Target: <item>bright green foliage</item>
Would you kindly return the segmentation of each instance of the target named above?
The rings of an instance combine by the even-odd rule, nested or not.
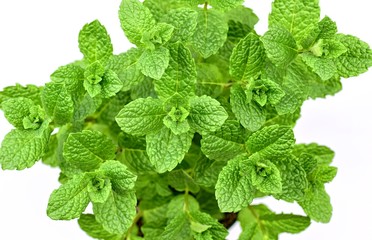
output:
[[[224,15],[220,12],[216,10],[212,9],[198,9],[197,27],[191,41],[194,47],[202,56],[202,57],[207,58],[216,53],[223,45],[227,38],[228,26],[224,19]]]
[[[169,62],[169,58],[170,58],[168,49],[163,47],[159,47],[161,48],[153,49],[155,50],[149,49],[145,50],[138,61],[138,64],[143,74],[149,77],[156,79],[160,79],[164,73],[168,66]]]
[[[120,235],[112,234],[105,230],[100,223],[98,223],[94,215],[90,214],[82,214],[79,219],[78,221],[80,228],[90,236],[93,238],[97,239],[112,240],[120,240],[121,236]]]
[[[252,9],[243,6],[244,0],[122,0],[118,13],[122,29],[133,46],[123,53],[114,53],[110,37],[105,27],[97,20],[84,25],[78,36],[81,59],[60,67],[50,75],[51,81],[43,86],[21,85],[6,87],[0,94],[0,107],[5,117],[14,128],[5,136],[0,149],[0,164],[3,170],[21,170],[32,167],[40,158],[45,165],[60,169],[60,187],[52,192],[47,207],[47,215],[54,220],[78,219],[79,226],[92,238],[107,240],[225,240],[228,234],[227,228],[237,215],[243,229],[240,240],[276,240],[281,233],[298,233],[310,226],[310,220],[327,224],[331,219],[333,207],[325,186],[337,176],[337,168],[331,165],[335,153],[327,147],[316,144],[296,144],[294,129],[305,101],[334,95],[342,89],[342,78],[354,77],[367,71],[372,65],[372,51],[367,43],[353,36],[339,33],[336,23],[329,17],[320,18],[319,0],[273,0],[267,33],[259,34],[253,29],[258,20]],[[263,205],[251,205],[252,201],[264,197],[271,197],[301,206],[307,216],[288,214],[276,214]],[[93,214],[82,214],[90,203],[93,207]]]
[[[96,131],[85,130],[80,133],[74,133],[69,135],[64,146],[63,153],[65,160],[76,167],[84,171],[88,171],[93,170],[99,168],[100,164],[107,160],[111,160],[115,158],[115,147],[111,141],[100,132]]]
[[[0,162],[4,170],[15,170],[13,169],[21,170],[32,167],[42,156],[46,150],[49,139],[51,131],[46,121],[39,129],[35,130],[31,129],[27,130],[15,129],[6,135],[2,143],[0,150]]]
[[[252,182],[248,172],[245,173],[240,163],[245,160],[246,156],[242,155],[229,161],[226,167],[224,167],[219,176],[216,186],[216,198],[218,202],[219,207],[222,212],[237,212],[251,203],[254,197],[254,191]]]
[[[239,240],[269,239],[278,239],[278,235],[282,233],[297,233],[301,232],[307,228],[310,224],[310,219],[307,217],[297,215],[289,214],[277,214],[273,212],[264,205],[253,205],[248,208],[243,209],[239,214],[238,218],[240,223],[243,230],[242,234],[240,236]]]
[[[80,215],[86,208],[89,202],[89,196],[87,188],[88,186],[89,180],[88,175],[82,174],[76,176],[63,185],[58,189],[53,191],[50,197],[48,205],[47,213],[49,217],[55,220],[68,220],[80,217]]]
[[[278,27],[274,27],[267,31],[262,38],[262,40],[266,50],[268,58],[276,65],[279,67],[287,67],[296,57],[298,53],[297,50],[296,42],[292,35],[286,29]]]

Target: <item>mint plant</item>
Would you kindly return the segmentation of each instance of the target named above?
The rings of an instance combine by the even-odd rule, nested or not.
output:
[[[320,98],[335,94],[341,90],[341,79],[357,76],[367,71],[372,64],[372,51],[368,44],[353,36],[338,33],[336,24],[328,17],[320,18],[319,0],[274,0],[269,18],[269,29],[262,37],[253,30],[258,19],[252,10],[243,6],[243,0],[146,0],[142,3],[138,0],[122,0],[119,12],[121,26],[130,42],[137,46],[119,55],[114,55],[110,37],[104,26],[97,20],[85,25],[79,35],[79,47],[84,58],[58,68],[51,76],[51,81],[42,87],[31,85],[6,87],[0,94],[0,106],[5,116],[15,128],[4,138],[0,151],[0,163],[3,170],[21,170],[32,167],[40,158],[43,163],[60,169],[59,181],[62,185],[51,194],[47,208],[47,215],[54,220],[77,219],[81,229],[93,238],[106,240],[139,239],[162,240],[177,239],[214,240],[225,239],[233,222],[239,221],[243,229],[240,239],[278,239],[279,233],[298,233],[306,229],[312,221],[327,223],[331,220],[332,206],[324,185],[332,181],[338,169],[331,165],[335,153],[327,147],[316,144],[296,144],[293,129],[300,116],[301,107],[305,100]],[[300,205],[307,216],[272,212],[265,204],[253,205],[252,200],[263,197],[271,197]],[[90,202],[93,206],[93,214],[85,211]]]

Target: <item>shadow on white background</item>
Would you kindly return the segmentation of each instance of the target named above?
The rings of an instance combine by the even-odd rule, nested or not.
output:
[[[344,80],[344,90],[335,97],[329,97],[325,100],[309,101],[304,105],[301,119],[295,129],[296,141],[306,143],[315,142],[329,146],[337,152],[333,165],[339,168],[338,176],[326,189],[331,196],[334,211],[331,223],[325,225],[313,223],[309,229],[299,235],[282,235],[280,240],[349,239],[372,239],[371,229],[372,199],[370,191],[372,180],[372,123],[371,119],[372,101],[372,71],[357,78]],[[120,28],[117,12],[120,0],[54,0],[14,0],[0,2],[0,88],[17,83],[42,85],[49,80],[49,75],[60,66],[81,58],[78,48],[77,38],[79,31],[84,24],[98,19],[106,26],[111,36],[116,54],[131,47]],[[76,221],[52,221],[46,215],[47,201],[52,190],[58,187],[58,171],[38,163],[33,168],[21,172],[9,171],[0,171],[0,239],[9,240],[34,239],[45,240],[90,240],[79,228]],[[365,0],[321,0],[322,11],[338,23],[340,32],[356,35],[372,45],[370,2]],[[263,34],[267,26],[267,15],[270,11],[271,0],[251,0],[246,2],[262,19],[257,28],[258,33]],[[301,214],[302,210],[297,205],[281,202],[271,199],[264,199],[271,209],[280,212]],[[0,114],[0,140],[12,128]],[[238,239],[239,226],[230,232],[229,240]]]

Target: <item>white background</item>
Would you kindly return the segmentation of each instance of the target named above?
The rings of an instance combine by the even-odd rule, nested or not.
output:
[[[332,199],[334,211],[331,223],[325,225],[314,223],[301,235],[282,235],[281,240],[299,239],[303,240],[326,239],[372,239],[371,229],[372,203],[371,187],[372,179],[372,126],[371,122],[372,98],[372,71],[359,77],[342,81],[345,89],[335,97],[329,97],[325,100],[308,101],[303,108],[302,117],[295,129],[297,141],[306,143],[315,142],[329,146],[337,152],[334,164],[339,168],[338,177],[326,187]],[[0,5],[0,88],[17,83],[42,85],[49,80],[49,75],[60,66],[81,58],[77,41],[78,32],[84,24],[99,19],[107,28],[113,41],[115,54],[124,51],[130,47],[120,28],[117,12],[121,0],[15,0],[9,1],[1,0]],[[38,163],[31,169],[19,172],[13,171],[0,171],[0,239],[9,240],[33,239],[46,240],[90,240],[79,228],[76,221],[52,221],[46,215],[46,208],[49,195],[58,185],[58,171]],[[327,15],[337,22],[340,32],[355,35],[372,45],[370,1],[364,0],[321,0],[322,15]],[[262,34],[267,28],[267,16],[270,11],[271,0],[249,0],[246,5],[253,8],[261,20],[256,31]],[[296,205],[270,199],[265,200],[274,211],[302,213],[301,209]],[[0,113],[0,140],[12,128]],[[235,227],[228,239],[233,240],[238,238],[239,229]]]

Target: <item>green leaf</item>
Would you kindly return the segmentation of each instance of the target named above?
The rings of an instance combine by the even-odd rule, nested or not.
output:
[[[121,81],[118,77],[116,73],[111,70],[108,70],[103,76],[101,84],[102,89],[101,92],[103,98],[107,98],[115,96],[118,92],[122,89],[123,85]]]
[[[139,66],[143,74],[154,79],[155,79],[159,80],[163,75],[169,64],[170,56],[170,54],[168,49],[163,47],[160,47],[153,50],[149,49],[145,50],[138,61]]]
[[[116,93],[116,96],[108,99],[105,99],[94,114],[94,116],[98,118],[99,120],[100,121],[109,123],[114,122],[115,122],[115,118],[123,107],[131,101],[130,94],[129,92],[121,92],[123,91]]]
[[[122,90],[125,91],[130,90],[134,86],[138,84],[144,80],[144,76],[141,71],[141,69],[138,63],[139,59],[142,54],[142,50],[136,48],[132,48],[124,53],[118,55],[114,55],[114,56],[110,58],[107,68],[115,72],[122,83]]]
[[[57,158],[58,150],[58,142],[57,135],[55,134],[51,136],[48,144],[46,148],[45,153],[42,157],[42,161],[44,165],[45,164],[52,167],[56,167],[59,165],[58,156]]]
[[[111,192],[112,188],[111,181],[107,178],[97,175],[99,176],[94,176],[90,183],[88,185],[87,189],[89,196],[90,200],[94,203],[104,203],[108,198]]]
[[[294,37],[297,42],[303,39],[309,29],[318,24],[320,15],[319,0],[275,0],[272,6],[272,11],[269,17],[269,29],[278,26],[287,29]]]
[[[311,177],[314,181],[322,183],[328,183],[332,181],[335,177],[338,169],[335,167],[330,166],[326,166],[322,165],[324,166],[318,166],[310,175],[310,179]]]
[[[250,176],[242,172],[241,163],[243,161],[247,158],[245,155],[241,155],[227,162],[229,163],[224,167],[220,173],[218,179],[216,186],[216,198],[218,202],[219,207],[222,212],[237,212],[251,203],[254,197],[254,189],[251,180]]]
[[[179,94],[182,98],[187,98],[194,95],[195,90],[196,76],[196,70],[194,60],[190,52],[182,43],[177,43],[169,46],[170,58],[169,65],[165,72],[160,79],[155,81],[155,89],[160,99],[167,99],[176,94]]]
[[[187,211],[191,212],[195,211],[199,211],[199,204],[197,200],[191,195],[181,194],[183,195],[178,195],[172,198],[167,205],[166,212],[166,216],[168,219],[172,219],[176,217],[180,213],[186,210]],[[153,220],[157,220],[159,219],[155,219]]]
[[[304,101],[308,98],[309,92],[309,82],[315,79],[320,78],[314,73],[310,72],[305,64],[301,62],[294,62],[289,66],[284,75],[280,76],[282,78],[281,89],[286,93],[284,97],[282,97],[279,103],[275,105],[275,107],[279,115],[282,115],[296,112],[302,105]],[[269,78],[271,79],[269,80],[278,81],[278,79]]]
[[[225,162],[221,161],[215,161],[208,159],[208,158],[204,156],[197,160],[194,170],[194,174],[195,182],[201,186],[206,187],[204,188],[214,189],[218,179],[218,176],[222,169],[226,164]]]
[[[121,26],[130,42],[137,45],[142,45],[141,39],[144,33],[152,30],[156,25],[155,19],[149,9],[143,5],[140,1],[136,0],[123,0],[120,6],[119,17],[121,22]]]
[[[120,235],[112,234],[105,230],[101,224],[97,222],[97,221],[94,215],[90,214],[82,214],[79,219],[78,221],[80,228],[92,238],[108,240],[119,240],[123,237]]]
[[[334,151],[333,151],[329,148],[328,147],[319,145],[315,143],[311,143],[311,144],[296,144],[293,150],[293,154],[299,157],[302,153],[305,153],[311,156],[316,160],[318,164],[327,164],[327,165],[331,163],[335,155]]]
[[[159,132],[151,133],[146,136],[147,148],[147,153],[149,157],[151,162],[155,167],[156,171],[159,173],[163,173],[167,171],[170,171],[176,167],[183,159],[185,155],[188,151],[191,145],[193,134],[189,132],[183,134],[175,135],[169,128],[163,127]]]
[[[194,33],[197,25],[197,17],[198,15],[196,11],[190,9],[184,8],[179,8],[181,9],[176,9],[172,10],[162,18],[165,22],[170,24],[174,26],[174,30],[173,35],[170,41],[171,42],[187,42],[191,37]]]
[[[326,16],[318,23],[318,27],[320,31],[320,32],[318,36],[318,39],[332,39],[336,35],[338,31],[336,23],[333,21],[327,16]]]
[[[79,217],[81,213],[85,210],[89,202],[89,197],[87,189],[88,184],[90,179],[84,174],[79,174],[81,175],[77,175],[66,183],[61,186],[56,190],[53,191],[49,199],[47,213],[50,218],[54,220],[70,220]]]
[[[276,214],[269,209],[263,205],[254,205],[242,210],[239,214],[238,219],[242,227],[243,231],[239,239],[241,240],[264,239],[278,239],[278,235],[282,233],[298,233],[304,231],[311,223],[309,218],[302,216],[290,214]]]
[[[34,103],[36,105],[41,105],[40,92],[43,88],[32,85],[29,85],[23,86],[19,84],[14,85],[16,86],[9,86],[4,88],[0,93],[0,108],[2,108],[1,104],[5,101],[14,98],[22,97],[31,99]]]
[[[3,170],[8,170],[15,170],[13,169],[21,170],[32,167],[43,155],[45,153],[50,136],[51,130],[48,126],[49,122],[44,122],[40,128],[36,130],[23,130],[17,129],[13,130],[5,136],[0,149],[0,162]]]
[[[262,43],[259,38],[257,34],[253,33],[249,33],[248,35],[237,44],[232,53],[230,60],[230,73],[236,80],[243,81],[248,81],[252,79],[256,79],[260,75],[265,63],[266,59],[265,50]]]
[[[214,159],[218,161],[225,161],[233,158],[236,156],[245,152],[244,141],[245,130],[242,128],[238,122],[228,120],[222,125],[221,129],[216,131],[216,132],[203,135],[201,142],[201,149],[206,156],[211,159]]]
[[[73,116],[74,110],[74,103],[71,94],[68,89],[66,84],[64,83],[50,82],[52,83],[47,83],[45,87],[42,92],[42,100],[44,108],[48,116],[52,118],[56,125],[63,125],[71,122]]]
[[[253,102],[249,102],[245,93],[241,86],[234,84],[231,90],[230,102],[232,107],[232,110],[236,117],[243,126],[247,129],[251,131],[256,131],[261,128],[261,127],[265,122],[266,116],[265,118],[265,113],[257,104]]]
[[[202,56],[202,57],[207,58],[214,54],[216,54],[225,42],[227,38],[228,26],[224,19],[224,17],[222,13],[216,10],[211,9],[205,10],[199,9],[198,12],[197,26],[194,34],[192,38],[191,42],[193,46]]]
[[[316,185],[311,185],[308,189],[305,194],[304,200],[298,202],[308,216],[313,220],[317,222],[326,223],[330,221],[332,214],[332,207],[329,196],[326,192],[324,188],[323,184],[314,184]]]
[[[368,68],[372,66],[372,51],[367,43],[364,42],[353,36],[349,35],[338,35],[340,42],[347,48],[347,52],[343,54],[335,61],[337,69],[338,74],[342,77],[347,78],[360,75],[368,70]]]
[[[172,219],[169,223],[165,228],[164,232],[161,234],[160,239],[162,240],[177,239],[188,240],[192,240],[190,223],[188,218],[186,214],[181,212],[179,215]]]
[[[102,171],[104,175],[110,179],[112,185],[112,189],[117,193],[124,193],[125,191],[133,189],[135,185],[136,179],[137,181],[137,176],[127,170],[127,167],[118,161],[110,160],[111,161],[107,161],[101,165],[100,170],[101,171]]]
[[[172,187],[176,190],[181,192],[185,191],[189,191],[193,193],[197,193],[200,189],[200,188],[193,178],[187,173],[183,170],[175,170],[170,172],[167,176],[168,182],[171,187]]]
[[[74,166],[84,171],[90,171],[99,168],[102,163],[107,160],[111,160],[115,158],[115,147],[110,139],[108,138],[100,132],[96,131],[84,130],[82,132],[74,133],[70,134],[66,141],[64,145],[63,154],[65,160]]]
[[[214,8],[220,10],[225,11],[236,8],[237,7],[243,4],[244,0],[211,0],[207,2]]]
[[[277,27],[272,27],[269,31],[265,33],[261,39],[265,47],[268,58],[277,66],[282,68],[286,67],[296,58],[298,54],[296,42],[290,32],[285,29]]]
[[[248,26],[252,30],[258,21],[259,20],[256,14],[253,13],[252,9],[248,8],[244,6],[239,6],[235,8],[234,8],[227,12],[225,14],[228,20],[231,21],[237,22]]]
[[[260,155],[266,157],[276,157],[279,155],[284,155],[291,151],[295,143],[294,133],[290,127],[275,125],[265,127],[258,131],[252,134],[249,138],[246,144],[247,149],[252,153],[259,152]]]
[[[85,25],[79,34],[79,46],[80,50],[84,56],[84,58],[88,63],[92,63],[96,61],[100,61],[104,65],[113,54],[113,48],[110,37],[107,32],[104,26],[97,20]]]
[[[297,159],[290,155],[282,158],[274,158],[271,160],[276,166],[280,170],[280,174],[282,181],[282,191],[280,194],[276,194],[275,197],[290,202],[303,199],[306,190],[308,186],[308,182],[306,177],[306,173],[301,164]]]
[[[207,95],[212,97],[216,97],[221,95],[223,93],[224,89],[228,87],[227,78],[226,80],[217,65],[206,63],[197,63],[196,68],[197,66],[197,82],[195,88],[195,92],[197,96]]]
[[[123,131],[133,135],[145,135],[154,132],[158,131],[163,125],[163,119],[166,115],[163,109],[162,101],[157,99],[149,98],[140,98],[131,102],[125,106],[119,113],[116,118],[116,121]]]
[[[24,122],[25,118],[27,120],[31,113],[31,108],[36,108],[37,111],[38,107],[34,106],[34,102],[30,99],[22,97],[17,97],[19,98],[11,98],[2,103],[2,108],[4,112],[4,114],[7,120],[15,127],[21,129],[25,129]],[[36,110],[36,114],[31,120],[35,120],[33,121],[37,125],[32,129],[37,129],[40,125],[42,121],[41,116],[38,116]]]
[[[200,133],[207,132],[212,132],[218,130],[223,124],[228,117],[226,110],[222,107],[218,101],[208,96],[203,96],[199,97],[195,97],[190,100],[190,106],[191,110],[190,111],[189,120],[191,127]]]
[[[165,23],[158,23],[155,27],[154,29],[153,29],[149,32],[144,33],[142,40],[145,46],[145,48],[154,49],[156,46],[160,46],[165,44],[169,41],[173,34],[174,28],[172,25]]]
[[[125,233],[132,224],[134,218],[136,214],[136,207],[137,201],[135,193],[132,191],[127,191],[127,192],[120,194],[113,192],[112,191],[105,203],[93,203],[93,211],[96,217],[97,222],[102,223],[103,228],[110,233],[115,234],[121,234]]]
[[[313,71],[318,74],[320,78],[324,81],[328,80],[337,74],[337,69],[332,59],[329,59],[317,57],[311,54],[305,53],[306,54],[302,54],[302,58],[307,65],[312,68]]]
[[[282,181],[279,169],[272,162],[262,158],[260,155],[254,154],[247,160],[242,162],[241,164],[243,171],[249,174],[251,178],[252,184],[254,186],[263,193],[272,194],[277,194],[282,192]]]
[[[191,228],[193,232],[195,239],[226,239],[228,233],[227,229],[214,218],[208,214],[198,211],[192,211],[194,212],[190,212],[191,220]]]

